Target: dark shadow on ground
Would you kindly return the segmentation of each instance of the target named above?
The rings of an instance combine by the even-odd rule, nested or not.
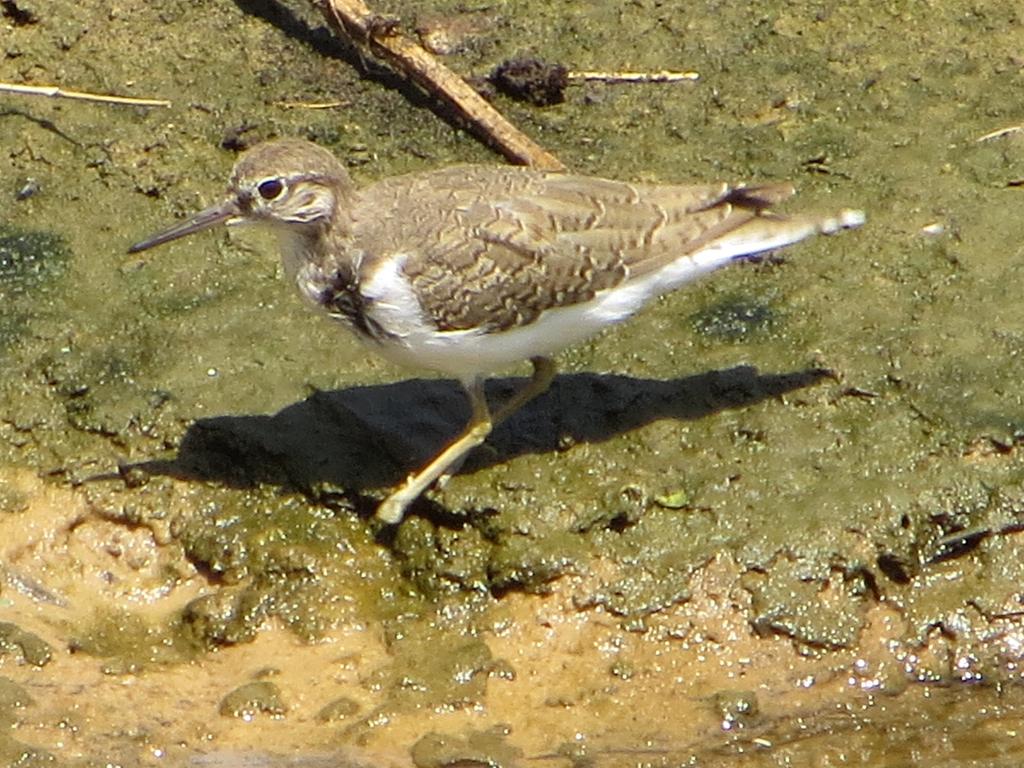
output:
[[[318,392],[274,415],[223,416],[199,420],[189,428],[174,459],[144,462],[134,467],[149,474],[218,482],[239,488],[269,483],[310,491],[326,486],[353,492],[396,485],[411,471],[430,460],[462,428],[470,413],[462,387],[450,380],[410,380],[392,384]],[[474,452],[461,471],[470,472],[527,453],[549,453],[567,442],[600,442],[660,419],[696,420],[725,409],[740,408],[812,385],[831,374],[825,370],[815,369],[779,374],[760,374],[752,365],[663,381],[608,374],[581,373],[558,376],[549,391],[530,403],[494,431],[483,448]],[[493,406],[525,383],[523,379],[499,379],[488,382],[487,393]]]
[[[347,62],[363,77],[402,94],[412,106],[432,108],[446,119],[451,119],[451,115],[424,94],[424,92],[407,79],[378,63],[349,40],[334,34],[318,15],[316,23],[311,24],[289,7],[276,0],[234,0],[235,4],[243,13],[260,19],[275,27],[288,36],[304,44],[318,55]]]

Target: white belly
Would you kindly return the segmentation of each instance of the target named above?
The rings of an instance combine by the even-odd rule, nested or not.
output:
[[[658,272],[597,294],[591,301],[547,310],[529,325],[489,333],[479,330],[439,331],[426,321],[413,291],[402,275],[400,258],[380,270],[363,285],[363,293],[373,300],[370,314],[377,323],[396,335],[393,340],[370,344],[377,352],[391,361],[402,365],[436,370],[467,380],[526,360],[535,356],[551,356],[565,348],[590,338],[604,328],[628,318],[654,296],[695,278],[715,267],[691,258],[675,262]]]

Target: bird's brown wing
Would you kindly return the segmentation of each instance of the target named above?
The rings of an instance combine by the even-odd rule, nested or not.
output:
[[[751,221],[773,204],[793,194],[790,185],[737,188],[722,184],[683,186],[640,185],[594,178],[511,169],[471,168],[429,173],[430,182],[419,193],[417,205],[424,205],[423,195],[435,195],[435,214],[425,220],[413,211],[405,226],[419,230],[394,240],[390,247],[407,253],[404,271],[429,318],[442,330],[461,330],[479,327],[496,330],[529,324],[545,310],[586,301],[599,292],[672,263]],[[418,243],[417,248],[402,248],[402,239]]]

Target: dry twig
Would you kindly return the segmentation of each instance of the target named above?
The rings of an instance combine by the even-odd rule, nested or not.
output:
[[[5,92],[18,94],[70,99],[100,103],[120,105],[154,107],[170,107],[172,102],[165,100],[151,99],[108,95],[62,89],[56,86],[36,86],[0,83],[0,92]]]
[[[663,71],[654,72],[607,71],[571,71],[567,73],[567,77],[570,82],[577,82],[598,81],[608,83],[661,83],[692,82],[697,81],[700,77],[699,73],[692,71]]]
[[[565,166],[556,158],[523,134],[461,78],[439,62],[418,44],[397,32],[393,26],[372,12],[362,0],[313,0],[333,28],[358,43],[366,43],[371,51],[450,106],[469,125],[472,130],[514,162],[548,170],[564,170]]]
[[[1005,136],[1024,131],[1024,125],[1016,125],[994,131],[986,134],[974,140],[978,143],[985,142],[1005,137]]]
[[[274,102],[273,105],[285,109],[298,109],[321,110],[332,109],[351,105],[348,101],[337,100],[335,101],[326,102],[284,101]]]

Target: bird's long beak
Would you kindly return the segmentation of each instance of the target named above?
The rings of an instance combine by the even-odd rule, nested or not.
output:
[[[241,214],[237,201],[233,199],[229,199],[220,203],[202,210],[187,219],[129,247],[128,253],[137,253],[185,236],[208,229],[220,223],[231,223],[233,219],[237,219]]]

